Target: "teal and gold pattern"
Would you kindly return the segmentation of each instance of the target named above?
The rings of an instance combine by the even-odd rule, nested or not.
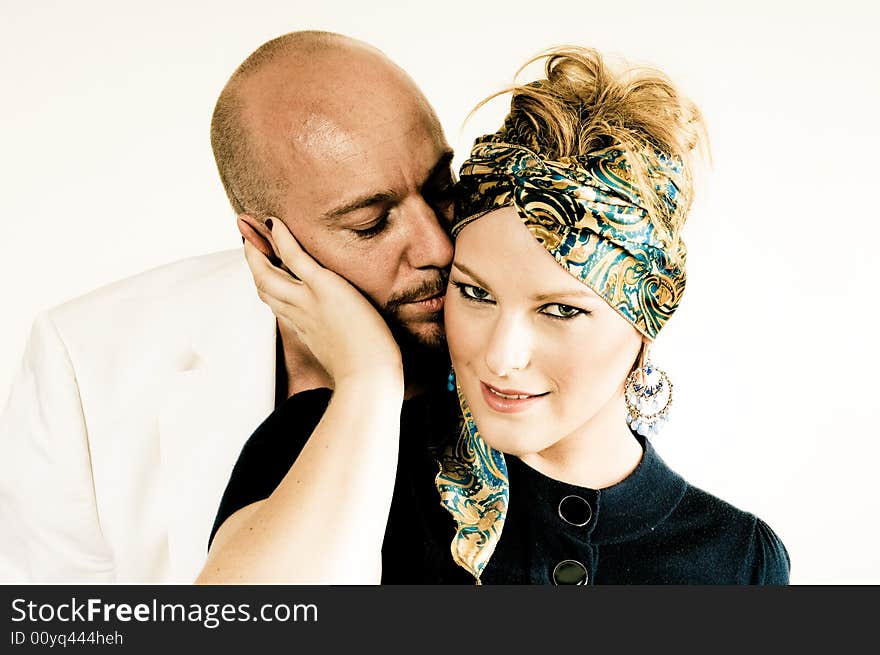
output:
[[[434,481],[440,494],[441,503],[452,515],[456,524],[456,531],[451,544],[451,552],[455,562],[473,575],[477,583],[500,538],[509,502],[509,487],[507,470],[503,453],[490,447],[481,437],[466,402],[459,388],[458,393],[464,421],[459,437],[448,445],[439,460],[439,472]]]
[[[609,147],[584,155],[550,160],[540,154],[533,138],[525,138],[525,131],[511,132],[511,119],[501,132],[479,138],[461,169],[453,234],[486,213],[507,206],[515,206],[525,226],[565,269],[586,284],[649,339],[654,339],[680,302],[685,286],[685,248],[681,242],[672,247],[649,218],[649,209],[632,182],[631,167],[622,149]],[[645,159],[655,194],[668,212],[674,212],[683,186],[681,162],[651,147],[638,154]],[[531,147],[505,141],[511,138],[526,141]]]

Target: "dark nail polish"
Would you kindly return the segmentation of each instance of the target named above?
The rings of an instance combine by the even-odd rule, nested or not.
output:
[[[272,230],[273,226],[273,222],[271,218],[267,218],[265,222],[266,225],[270,231]]]

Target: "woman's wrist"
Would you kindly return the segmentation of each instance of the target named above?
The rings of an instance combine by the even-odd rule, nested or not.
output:
[[[340,377],[334,380],[335,394],[350,394],[374,399],[378,402],[391,400],[402,401],[405,387],[402,368],[389,366],[366,371],[356,371]]]

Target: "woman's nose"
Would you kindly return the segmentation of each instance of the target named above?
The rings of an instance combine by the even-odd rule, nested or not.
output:
[[[527,327],[515,318],[501,316],[493,328],[486,345],[485,358],[486,365],[491,373],[499,377],[504,377],[509,375],[514,371],[525,369],[529,365],[531,346],[531,336]]]

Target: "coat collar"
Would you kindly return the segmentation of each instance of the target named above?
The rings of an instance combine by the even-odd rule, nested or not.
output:
[[[569,495],[579,496],[588,502],[592,510],[592,515],[587,525],[577,529],[577,535],[595,545],[624,542],[636,539],[659,525],[678,505],[687,487],[686,481],[666,464],[646,437],[633,433],[643,449],[643,455],[638,465],[627,477],[612,486],[597,490],[566,483],[546,476],[514,457],[507,458],[513,502],[527,494],[534,500],[529,505],[530,510],[536,513],[539,521],[547,523],[549,528],[556,526],[568,526],[559,518],[559,501]]]
[[[669,516],[681,500],[688,486],[686,481],[669,467],[656,451],[649,439],[634,433],[635,438],[643,445],[643,457],[636,469],[625,479],[612,486],[598,491],[597,523],[593,536],[593,543],[605,543],[632,540],[653,529]]]

